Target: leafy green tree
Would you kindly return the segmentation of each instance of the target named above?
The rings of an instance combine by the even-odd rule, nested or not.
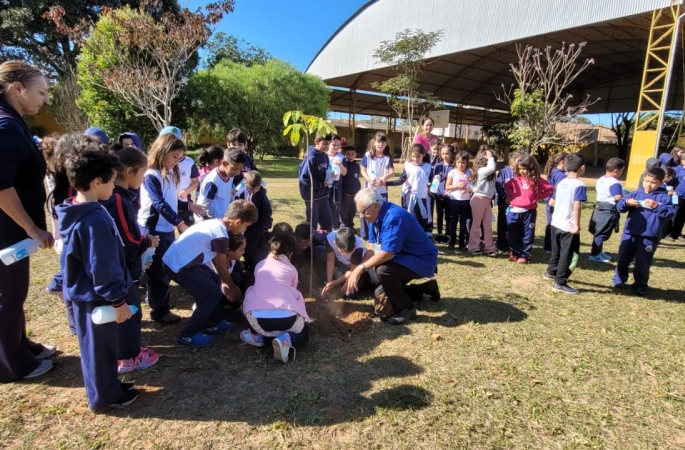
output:
[[[223,141],[230,129],[237,126],[245,133],[248,141],[248,148],[261,158],[267,154],[275,154],[284,143],[280,128],[284,111],[296,109],[318,116],[325,116],[329,105],[329,90],[320,78],[302,73],[289,64],[273,58],[265,64],[260,64],[249,67],[225,60],[211,69],[200,70],[191,77],[183,94],[184,110],[187,116],[189,140],[196,141],[208,134],[219,140]]]
[[[250,44],[241,39],[240,40],[234,36],[226,34],[222,32],[217,32],[208,42],[206,46],[207,55],[204,59],[204,66],[207,68],[212,68],[222,61],[231,61],[249,67],[259,64],[263,64],[272,59],[272,55],[261,47],[257,47]]]
[[[70,74],[75,67],[80,50],[80,45],[61,32],[52,21],[52,10],[56,5],[55,1],[39,0],[9,0],[0,2],[0,60],[9,59],[19,59],[31,62],[44,68],[55,77],[60,78]],[[94,1],[72,0],[58,0],[64,25],[69,28],[79,25],[83,19],[95,23],[104,8],[127,6],[138,7],[140,2],[127,0],[100,0]],[[164,0],[158,2],[156,8],[160,11],[178,11],[177,0]]]

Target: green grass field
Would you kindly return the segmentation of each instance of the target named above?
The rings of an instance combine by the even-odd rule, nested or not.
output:
[[[393,327],[371,318],[372,301],[308,301],[308,309],[314,320],[310,344],[298,349],[295,362],[285,365],[273,359],[270,350],[260,351],[242,344],[235,332],[219,339],[211,349],[193,350],[175,344],[181,325],[162,327],[144,318],[143,340],[163,356],[154,368],[125,377],[143,389],[139,400],[130,408],[107,415],[93,415],[87,410],[76,339],[69,334],[60,299],[45,294],[44,289],[59,265],[54,251],[42,251],[32,259],[32,285],[26,306],[29,334],[39,341],[58,345],[61,352],[54,360],[56,368],[36,381],[0,385],[0,448],[128,449],[337,448],[362,449],[524,448],[547,449],[603,448],[610,449],[685,449],[685,295],[685,246],[665,244],[658,249],[651,275],[651,291],[643,299],[609,288],[613,265],[588,262],[590,235],[583,231],[581,261],[569,284],[582,290],[576,297],[555,293],[542,277],[548,256],[540,248],[545,217],[541,208],[538,219],[536,247],[531,265],[522,266],[501,258],[471,257],[440,247],[439,279],[443,301],[418,303],[419,318],[407,327]],[[295,160],[266,160],[263,169],[276,220],[295,224],[304,219],[304,208],[298,193]],[[189,317],[192,301],[178,286],[172,286],[174,312]],[[594,190],[584,209],[582,221],[585,231],[594,203]],[[604,250],[615,256],[619,235],[614,235]],[[390,196],[397,201],[399,187]]]

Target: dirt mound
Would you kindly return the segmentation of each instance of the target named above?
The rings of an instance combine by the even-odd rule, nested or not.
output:
[[[310,316],[314,321],[314,325],[318,333],[322,335],[340,334],[346,338],[353,334],[358,334],[369,328],[373,322],[372,315],[373,306],[367,302],[346,300],[317,300],[311,299],[307,301],[307,309]]]

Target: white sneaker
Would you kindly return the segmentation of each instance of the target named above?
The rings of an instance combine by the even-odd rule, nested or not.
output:
[[[289,352],[292,347],[290,337],[288,333],[283,333],[277,337],[273,339],[272,344],[274,352],[274,358],[283,362],[283,363],[287,363],[289,358]]]
[[[49,371],[53,368],[53,364],[52,361],[48,360],[42,360],[40,364],[35,370],[25,377],[23,378],[26,379],[30,379],[38,377],[44,374]]]
[[[57,350],[55,346],[45,345],[43,345],[43,350],[37,355],[36,356],[37,359],[45,359],[55,354]]]
[[[604,258],[602,254],[600,254],[596,256],[591,255],[587,258],[591,261],[602,263],[606,263],[610,262],[610,259],[606,260],[608,259]]]

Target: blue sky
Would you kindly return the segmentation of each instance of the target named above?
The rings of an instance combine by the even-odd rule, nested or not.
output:
[[[332,34],[368,0],[235,0],[235,11],[223,19],[217,30],[234,36],[256,46],[263,48],[276,57],[289,62],[301,70],[305,70],[315,55]],[[181,5],[193,10],[209,2],[203,0],[193,0],[186,3],[180,0]]]

